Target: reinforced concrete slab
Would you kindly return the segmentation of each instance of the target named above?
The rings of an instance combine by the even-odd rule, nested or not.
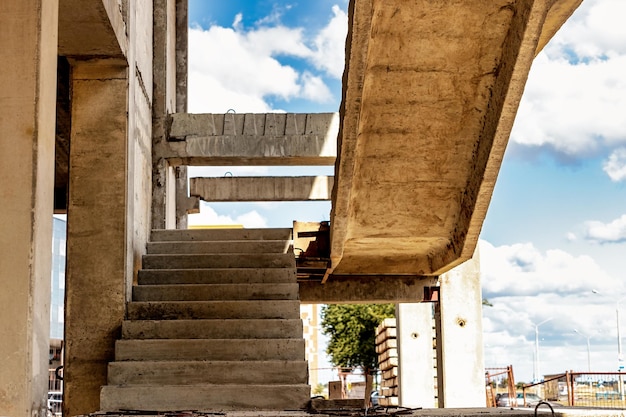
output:
[[[348,34],[344,94],[340,112],[342,116],[331,219],[332,231],[331,253],[332,267],[337,274],[372,273],[438,275],[472,257],[490,200],[511,129],[532,61],[538,51],[576,8],[581,1],[563,0],[473,0],[458,2],[413,1],[408,6],[405,0],[362,0],[352,3],[349,14],[350,30]]]

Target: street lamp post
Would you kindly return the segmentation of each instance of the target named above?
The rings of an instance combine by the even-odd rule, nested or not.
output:
[[[535,327],[535,367],[534,371],[535,375],[534,380],[535,378],[535,382],[538,382],[540,377],[539,352],[539,326],[540,326],[546,323],[551,320],[553,318],[549,318],[539,323],[534,325]]]
[[[590,346],[590,336],[587,336],[582,333],[576,329],[573,329],[575,333],[576,333],[585,338],[586,338],[587,344],[587,358],[588,368],[588,372],[591,373],[591,365]]]
[[[620,373],[619,380],[619,389],[620,399],[624,399],[624,384],[623,377],[621,374],[622,371],[624,358],[623,357],[621,338],[620,325],[620,303],[626,299],[626,297],[616,300],[616,319],[617,335],[618,357],[618,372]],[[602,295],[598,290],[593,289],[591,293]]]
[[[620,373],[619,378],[619,389],[620,399],[624,399],[624,384],[623,377],[621,374],[623,366],[623,362],[624,358],[623,358],[621,338],[620,327],[620,302],[626,298],[621,298],[616,303],[616,318],[617,330],[618,352],[618,372]]]

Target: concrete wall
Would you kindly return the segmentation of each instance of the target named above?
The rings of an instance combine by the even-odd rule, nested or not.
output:
[[[45,415],[48,366],[50,287],[54,166],[55,97],[56,89],[57,14],[58,2],[54,0],[3,0],[0,4],[0,21],[2,33],[0,37],[0,60],[4,67],[0,81],[0,198],[4,209],[0,221],[0,338],[0,416],[24,416]]]

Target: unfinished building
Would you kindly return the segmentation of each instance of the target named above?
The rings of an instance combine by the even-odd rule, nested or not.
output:
[[[471,0],[461,1],[351,0],[342,104],[338,115],[186,115],[187,0],[4,0],[0,3],[2,76],[0,80],[0,167],[3,214],[0,218],[0,340],[0,416],[44,416],[48,370],[49,316],[52,212],[68,213],[65,327],[65,416],[125,409],[291,409],[303,407],[309,397],[298,313],[299,302],[420,302],[425,289],[439,285],[443,366],[454,367],[457,378],[443,378],[439,406],[480,406],[455,395],[455,381],[482,378],[480,336],[480,288],[476,274],[442,274],[472,257],[532,60],[582,0]],[[332,190],[329,253],[318,279],[297,284],[291,229],[206,232],[186,231],[186,213],[197,208],[198,197],[188,197],[186,165],[257,165],[335,165],[335,175],[323,184]],[[203,196],[224,185],[197,182],[193,194]],[[283,189],[311,190],[315,183],[301,178]],[[233,194],[251,186],[233,181],[226,185]],[[445,354],[456,341],[466,341],[454,354]]]

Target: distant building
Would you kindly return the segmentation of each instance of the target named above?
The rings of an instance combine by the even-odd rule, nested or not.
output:
[[[50,320],[50,338],[62,340],[64,331],[64,307],[65,285],[66,251],[66,221],[55,217],[53,221],[52,265],[51,280],[51,297]]]

